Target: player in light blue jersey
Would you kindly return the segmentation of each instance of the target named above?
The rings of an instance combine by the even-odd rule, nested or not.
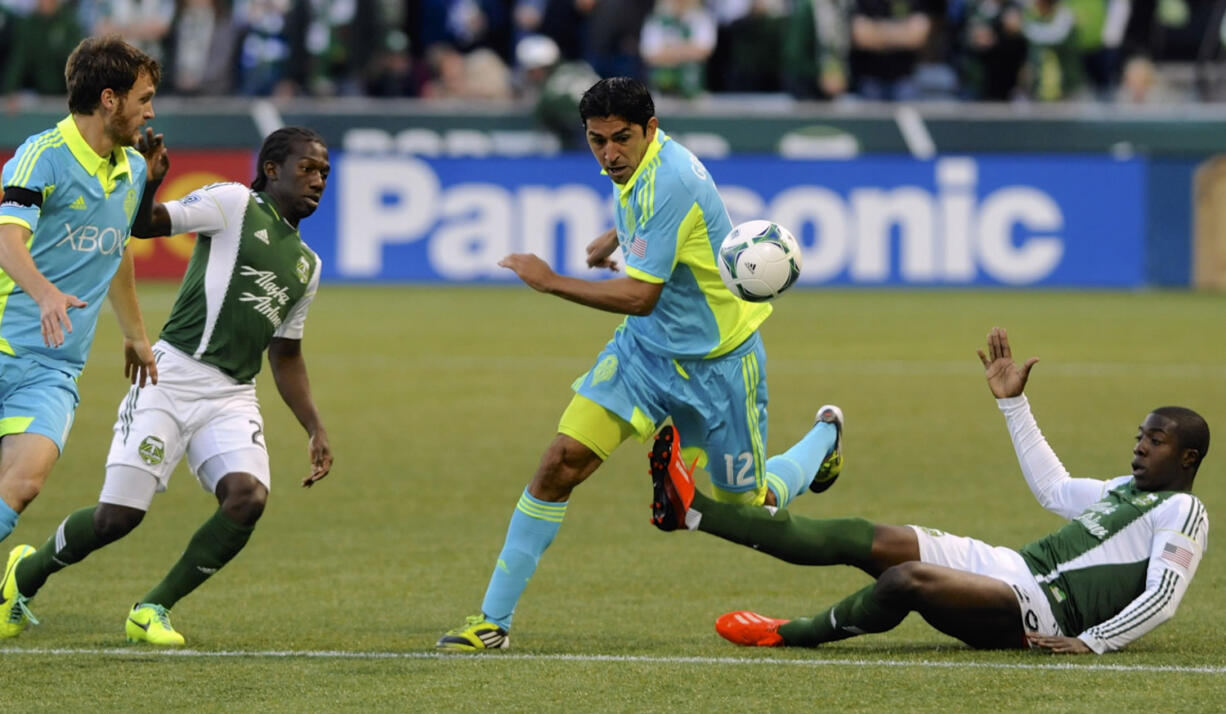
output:
[[[165,160],[148,162],[134,147],[144,124],[154,117],[152,101],[161,72],[155,61],[116,36],[82,40],[66,62],[69,114],[53,128],[28,138],[0,171],[3,195],[0,205],[0,541],[13,531],[19,513],[37,496],[65,444],[78,400],[76,381],[87,359],[103,297],[108,294],[125,338],[125,373],[135,384],[156,381],[156,366],[136,299],[131,251],[126,250],[133,219],[141,202],[148,172],[159,178],[166,170]],[[0,589],[7,583],[20,553],[11,553]],[[150,133],[150,155],[154,157],[162,139]],[[7,612],[7,598],[0,595],[0,610]]]
[[[590,149],[613,185],[615,227],[593,241],[586,250],[589,267],[618,269],[611,255],[620,247],[626,276],[596,281],[560,276],[534,254],[513,254],[500,261],[531,287],[592,308],[628,315],[589,371],[575,382],[573,399],[561,417],[557,433],[517,505],[479,613],[438,640],[439,649],[465,651],[506,648],[513,611],[540,558],[560,527],[571,491],[591,475],[621,443],[634,436],[644,441],[656,434],[656,457],[700,464],[708,470],[718,498],[735,503],[785,505],[807,488],[819,492],[831,486],[841,470],[841,410],[831,405],[820,407],[814,427],[790,450],[767,460],[766,354],[757,329],[771,312],[771,305],[745,302],[728,291],[719,276],[715,253],[732,226],[715,184],[700,160],[659,128],[651,95],[641,82],[624,77],[602,80],[586,91],[579,108]],[[661,505],[665,495],[660,482],[655,500]]]
[[[1183,407],[1159,407],[1140,423],[1130,458],[1131,473],[1106,480],[1071,477],[1038,428],[1023,391],[1037,357],[1016,366],[1005,329],[992,328],[986,351],[979,351],[987,383],[1004,417],[1024,478],[1040,505],[1068,520],[1062,528],[1017,550],[924,527],[877,524],[861,518],[806,518],[782,510],[721,503],[698,492],[685,464],[670,466],[666,521],[679,527],[700,530],[799,565],[854,565],[876,581],[814,616],[785,620],[739,610],[718,617],[715,630],[726,639],[745,646],[812,646],[892,629],[913,611],[938,630],[976,648],[1000,649],[1037,648],[1056,653],[1101,653],[1121,649],[1174,616],[1207,547],[1209,522],[1204,504],[1191,492],[1198,469],[1209,449],[1209,428],[1200,414]]]

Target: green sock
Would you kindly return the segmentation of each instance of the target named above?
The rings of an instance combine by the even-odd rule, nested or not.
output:
[[[866,565],[871,555],[874,527],[869,521],[861,518],[818,519],[797,516],[784,509],[773,512],[765,507],[727,504],[716,501],[696,491],[691,508],[701,514],[698,529],[733,542],[749,546],[789,562],[804,565]]]
[[[93,523],[96,505],[75,511],[65,518],[52,536],[33,553],[22,560],[16,568],[15,576],[19,592],[28,597],[33,597],[44,584],[49,576],[69,565],[79,562],[92,552],[105,545],[96,534]]]
[[[180,560],[173,566],[164,579],[147,594],[140,602],[161,605],[169,610],[183,597],[192,591],[233,558],[247,544],[255,526],[243,526],[232,521],[219,509],[202,525],[193,536]]]
[[[816,616],[811,618],[799,618],[779,627],[778,631],[788,646],[814,646],[824,643],[848,638],[862,634],[883,632],[894,628],[906,617],[908,611],[891,608],[880,603],[873,594],[874,585],[869,585]]]

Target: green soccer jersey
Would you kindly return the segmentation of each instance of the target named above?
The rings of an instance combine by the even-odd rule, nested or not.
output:
[[[318,288],[321,260],[302,240],[298,231],[281,217],[269,197],[236,183],[220,183],[201,188],[180,200],[166,203],[174,232],[197,232],[196,245],[170,316],[160,338],[193,358],[216,367],[239,382],[250,382],[261,368],[262,354],[274,337],[301,339],[307,310]]]
[[[1027,483],[1042,506],[1071,521],[1057,531],[1018,550],[1045,593],[1063,633],[1081,638],[1095,652],[1119,649],[1173,616],[1207,546],[1208,518],[1204,505],[1192,493],[1179,491],[1143,491],[1136,488],[1131,474],[1107,480],[1071,478],[1040,432],[1024,397],[999,400]]]

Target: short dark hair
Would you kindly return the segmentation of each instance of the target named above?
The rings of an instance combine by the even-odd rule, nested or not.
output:
[[[641,82],[633,78],[622,76],[602,79],[586,91],[581,99],[579,106],[581,120],[585,125],[588,118],[616,116],[621,117],[630,123],[641,125],[646,133],[648,121],[655,116],[654,102],[648,88]]]
[[[1192,468],[1197,469],[1209,450],[1210,435],[1209,428],[1205,420],[1196,412],[1188,408],[1171,406],[1154,409],[1152,413],[1175,422],[1174,433],[1181,449],[1194,449],[1198,451],[1198,457]]]
[[[266,189],[267,177],[264,171],[264,164],[269,161],[279,165],[285,161],[291,153],[295,144],[302,142],[316,142],[326,147],[326,143],[316,131],[302,126],[288,126],[276,130],[267,136],[263,142],[257,160],[256,175],[251,184],[251,188],[258,191]]]
[[[98,37],[89,37],[81,41],[69,56],[65,68],[69,110],[75,114],[91,114],[98,108],[102,91],[108,88],[125,97],[137,80],[141,72],[147,72],[155,87],[160,82],[161,70],[156,60],[125,41],[118,34]]]

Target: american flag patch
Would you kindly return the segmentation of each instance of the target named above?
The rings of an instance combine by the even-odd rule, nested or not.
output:
[[[632,240],[629,247],[631,253],[640,258],[644,258],[646,253],[647,245],[646,240],[641,237],[636,235]]]
[[[1184,568],[1190,567],[1192,558],[1192,552],[1184,548],[1170,543],[1164,545],[1162,557],[1167,560]]]

